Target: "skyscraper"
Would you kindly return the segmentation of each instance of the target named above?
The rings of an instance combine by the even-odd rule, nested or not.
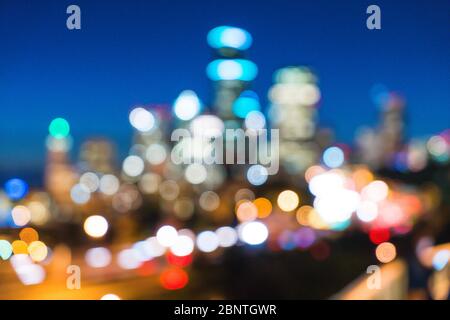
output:
[[[317,86],[317,79],[313,72],[305,67],[295,67],[283,68],[277,71],[274,76],[275,83],[271,88],[269,92],[269,98],[271,102],[270,112],[271,124],[272,128],[279,129],[280,145],[280,160],[286,171],[291,174],[301,173],[317,161],[319,151],[317,143],[314,141],[316,132],[317,114],[316,107],[320,99],[320,92]]]

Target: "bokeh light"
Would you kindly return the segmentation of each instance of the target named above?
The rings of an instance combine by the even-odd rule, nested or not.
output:
[[[86,233],[90,236],[95,238],[99,238],[104,236],[108,230],[109,225],[106,219],[103,217],[99,215],[92,215],[87,218],[84,223],[84,229]]]
[[[388,242],[384,242],[380,244],[379,244],[376,249],[376,256],[379,261],[383,263],[388,263],[392,261],[396,258],[397,254],[396,248],[392,243]]]
[[[51,122],[49,126],[49,132],[51,136],[57,139],[60,139],[65,138],[69,135],[70,131],[70,126],[68,122],[63,118],[56,118],[51,121]]]
[[[295,210],[298,206],[300,202],[300,198],[299,198],[298,194],[291,190],[285,190],[279,194],[277,199],[277,203],[280,209],[286,212],[289,212]]]

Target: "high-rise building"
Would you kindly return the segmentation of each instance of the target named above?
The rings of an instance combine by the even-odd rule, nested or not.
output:
[[[51,196],[64,212],[65,205],[71,203],[70,195],[70,191],[73,185],[77,182],[78,176],[73,166],[70,164],[68,152],[70,149],[71,141],[70,135],[69,137],[55,138],[50,135],[47,139],[47,156],[45,170],[45,175],[44,179],[46,188]]]
[[[225,26],[221,26],[213,29],[209,32],[207,39],[210,46],[216,50],[216,58],[207,67],[207,75],[214,82],[215,90],[215,98],[213,104],[214,112],[225,122],[225,126],[233,128],[240,127],[240,123],[239,119],[246,116],[234,111],[233,108],[234,103],[244,90],[248,87],[250,83],[256,76],[258,71],[256,66],[252,61],[245,59],[244,55],[246,50],[252,45],[252,37],[248,32],[240,28]]]
[[[380,121],[377,129],[368,128],[362,129],[357,137],[358,153],[359,160],[375,169],[383,167],[393,167],[396,154],[403,149],[405,123],[404,122],[404,116],[405,102],[400,96],[394,93],[389,93],[383,101],[381,105]]]
[[[81,169],[101,173],[110,173],[114,171],[115,153],[115,149],[111,141],[100,138],[95,139],[90,139],[83,143],[80,150],[79,160],[82,167]]]
[[[291,174],[297,174],[304,171],[318,160],[319,149],[315,140],[317,117],[317,111],[316,107],[320,99],[320,91],[317,85],[317,79],[314,73],[309,69],[305,67],[287,67],[277,71],[274,76],[275,83],[271,88],[269,92],[269,98],[271,102],[270,112],[271,126],[274,129],[279,129],[280,147],[279,145],[281,163],[287,172]]]

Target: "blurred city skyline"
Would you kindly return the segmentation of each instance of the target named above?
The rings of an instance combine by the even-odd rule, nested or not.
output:
[[[407,100],[407,136],[427,136],[448,128],[450,97],[449,84],[450,64],[449,19],[450,2],[435,0],[432,7],[422,0],[408,2],[376,1],[382,12],[382,30],[370,31],[366,27],[368,1],[353,1],[346,3],[322,0],[309,3],[286,1],[262,1],[199,1],[194,4],[183,1],[134,1],[126,6],[117,2],[97,1],[77,1],[82,13],[82,30],[69,32],[66,27],[66,8],[73,2],[63,1],[51,4],[28,1],[19,2],[6,0],[0,3],[0,147],[0,173],[20,174],[21,170],[38,170],[45,161],[45,139],[51,119],[62,115],[70,122],[76,151],[80,143],[92,136],[105,136],[117,144],[120,156],[125,154],[131,144],[132,130],[128,122],[128,113],[136,104],[171,104],[182,90],[193,89],[206,105],[211,105],[213,91],[204,69],[214,56],[206,41],[206,34],[213,27],[224,24],[245,28],[252,34],[254,42],[247,56],[258,65],[259,73],[251,88],[260,95],[263,106],[267,107],[267,92],[272,83],[273,71],[288,65],[309,65],[318,73],[322,95],[319,114],[320,125],[335,129],[337,140],[352,143],[356,130],[363,125],[375,126],[379,113],[370,96],[371,87],[381,83],[391,90],[401,93]]]

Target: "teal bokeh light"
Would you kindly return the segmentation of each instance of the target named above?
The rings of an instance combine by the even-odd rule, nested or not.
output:
[[[248,60],[244,59],[217,59],[208,64],[207,69],[207,74],[210,79],[214,81],[225,80],[231,80],[252,81],[256,76],[258,72],[257,66],[252,62]]]
[[[238,118],[242,118],[243,119],[252,111],[259,111],[261,108],[258,96],[255,92],[248,90],[246,90],[237,98],[233,104],[233,112]]]
[[[216,49],[225,48],[232,48],[238,50],[246,50],[251,46],[252,42],[252,36],[245,30],[240,28],[228,26],[220,26],[211,30],[208,34],[207,39],[208,43],[211,47]]]

